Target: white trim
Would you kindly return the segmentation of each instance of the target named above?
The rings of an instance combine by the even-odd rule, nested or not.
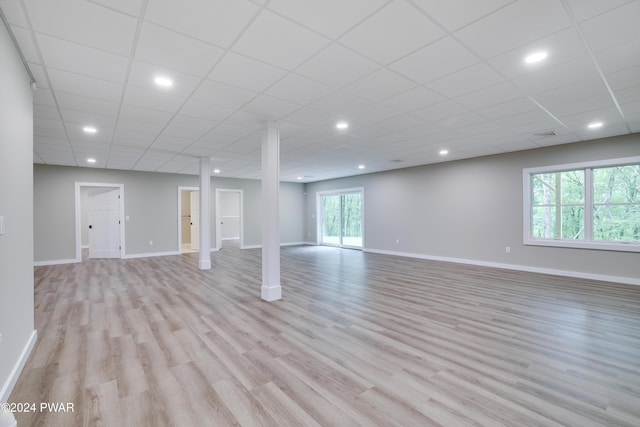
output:
[[[10,373],[6,381],[0,390],[0,402],[7,402],[12,391],[15,386],[24,367],[32,351],[37,340],[37,332],[35,329],[31,334],[21,354]]]
[[[167,252],[143,253],[135,254],[129,254],[122,257],[124,259],[131,259],[142,258],[157,257],[166,256],[181,255],[181,253],[177,251],[169,251]]]
[[[317,246],[317,244],[310,242],[281,242],[280,245],[281,247],[288,246],[293,246],[312,245]],[[240,249],[257,249],[262,248],[262,247],[261,243],[257,245],[249,245],[241,247]]]
[[[125,206],[124,202],[125,198],[124,189],[124,184],[112,183],[101,183],[79,182],[75,182],[75,222],[76,244],[76,262],[82,262],[81,225],[81,218],[82,214],[81,209],[81,187],[118,188],[120,196],[119,200],[120,206],[119,205],[120,236],[120,259],[124,258],[126,253],[125,248],[125,230],[126,226],[125,217]]]
[[[244,208],[244,193],[242,189],[237,189],[215,188],[215,222],[216,244],[215,246],[216,250],[221,250],[222,245],[221,230],[220,224],[221,222],[221,210],[220,193],[225,192],[234,192],[239,193],[239,232],[238,241],[239,239],[239,247],[244,248]]]
[[[82,262],[76,259],[63,259],[59,260],[54,260],[36,261],[34,262],[34,266],[45,266],[55,265],[70,264]]]
[[[363,249],[364,252],[376,253],[385,255],[398,256],[438,261],[448,262],[472,265],[536,273],[586,279],[604,281],[633,285],[640,285],[640,279],[629,277],[604,275],[589,273],[529,266],[481,261],[475,260],[447,257],[435,256],[422,254],[401,252],[372,249]]]
[[[177,243],[178,252],[182,255],[182,221],[181,223],[182,217],[182,191],[199,191],[199,187],[187,186],[177,186],[178,196],[178,204],[177,208],[178,224],[178,236]]]
[[[350,249],[363,250],[365,246],[365,188],[364,187],[358,187],[321,191],[316,192],[316,241],[315,245],[323,245],[344,248]],[[362,236],[362,246],[334,245],[322,243],[322,218],[321,202],[322,196],[333,195],[342,195],[345,194],[361,194],[361,224],[362,228],[361,232]]]

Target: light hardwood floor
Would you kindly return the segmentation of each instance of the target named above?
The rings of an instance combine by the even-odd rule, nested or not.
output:
[[[74,413],[43,412],[16,414],[19,426],[395,426],[640,426],[640,287],[402,258],[322,247],[291,247],[282,249],[283,300],[270,303],[260,300],[260,251],[231,248],[212,254],[213,269],[198,271],[197,254],[128,260],[91,260],[75,265],[36,267],[35,314],[39,340],[9,401],[14,402],[73,402]]]

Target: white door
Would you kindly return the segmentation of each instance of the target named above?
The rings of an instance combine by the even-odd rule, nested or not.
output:
[[[190,208],[191,230],[191,250],[199,250],[199,226],[200,222],[199,215],[199,191],[192,191],[190,194]]]
[[[88,196],[89,244],[89,258],[121,258],[120,241],[120,202],[119,198],[120,194],[120,189],[101,189]]]

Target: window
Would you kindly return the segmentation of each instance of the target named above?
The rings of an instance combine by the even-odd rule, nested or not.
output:
[[[539,168],[524,169],[523,173],[524,191],[524,244],[631,251],[640,251],[640,158],[628,158],[601,162],[595,162]]]

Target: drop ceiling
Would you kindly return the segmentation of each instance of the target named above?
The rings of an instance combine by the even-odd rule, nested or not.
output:
[[[221,176],[260,179],[260,143],[266,121],[277,121],[281,136],[281,180],[306,182],[640,132],[640,1],[618,0],[306,0],[0,0],[0,7],[35,80],[34,107],[34,163],[198,175],[198,157],[208,157]],[[543,61],[527,64],[524,57],[543,50],[548,55]],[[172,87],[158,87],[153,80],[157,75],[172,79]],[[336,129],[339,120],[349,123],[348,129]],[[92,125],[98,131],[90,135],[82,129]],[[587,128],[593,122],[603,123],[598,129]]]

